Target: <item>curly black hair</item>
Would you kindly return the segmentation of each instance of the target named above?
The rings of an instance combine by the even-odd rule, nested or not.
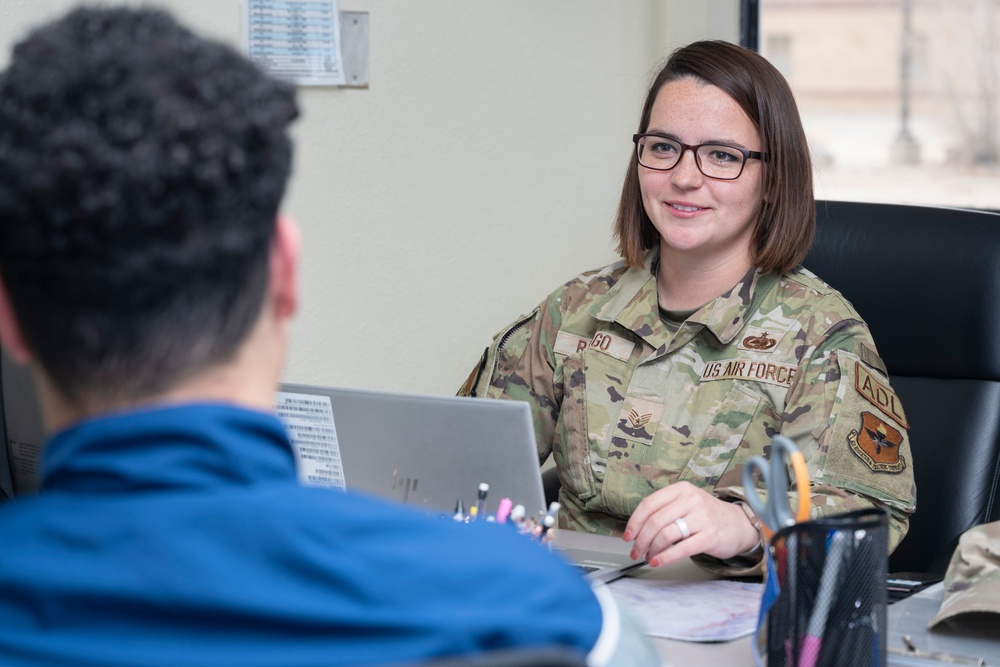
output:
[[[208,366],[230,360],[258,317],[267,284],[269,249],[293,157],[288,125],[298,114],[294,88],[269,76],[228,46],[194,35],[161,9],[83,8],[37,30],[15,47],[9,68],[0,75],[0,270],[27,341],[46,373],[71,401],[86,395],[115,400],[153,395]]]

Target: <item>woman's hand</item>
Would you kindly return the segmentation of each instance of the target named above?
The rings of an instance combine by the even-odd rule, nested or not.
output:
[[[687,482],[679,482],[658,490],[641,501],[628,521],[624,535],[626,541],[634,540],[631,556],[635,560],[643,558],[653,567],[669,564],[702,553],[722,559],[727,559],[752,550],[759,542],[759,532],[739,505],[721,500]]]

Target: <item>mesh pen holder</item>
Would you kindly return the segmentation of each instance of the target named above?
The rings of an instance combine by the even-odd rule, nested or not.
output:
[[[888,523],[886,513],[879,509],[865,509],[797,523],[776,533],[771,540],[767,577],[776,577],[778,591],[767,609],[767,667],[884,667],[886,663],[886,632]]]

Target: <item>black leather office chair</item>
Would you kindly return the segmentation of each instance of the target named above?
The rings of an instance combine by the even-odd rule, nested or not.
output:
[[[965,210],[848,202],[818,202],[818,236],[804,265],[840,291],[866,320],[907,414],[919,503],[908,534],[890,559],[891,572],[944,572],[961,533],[979,523],[1000,519],[997,490],[1000,473],[1000,214]]]
[[[566,647],[551,646],[502,649],[464,656],[445,657],[425,662],[411,663],[401,667],[586,667],[586,658],[581,654]]]

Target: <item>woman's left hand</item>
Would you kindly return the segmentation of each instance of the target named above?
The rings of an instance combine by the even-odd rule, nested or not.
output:
[[[631,557],[637,560],[643,558],[653,567],[666,565],[697,554],[706,554],[721,559],[727,559],[752,550],[759,543],[760,535],[742,508],[736,504],[720,500],[709,493],[687,482],[678,482],[654,492],[642,500],[628,521],[624,535],[626,541],[634,540]]]

